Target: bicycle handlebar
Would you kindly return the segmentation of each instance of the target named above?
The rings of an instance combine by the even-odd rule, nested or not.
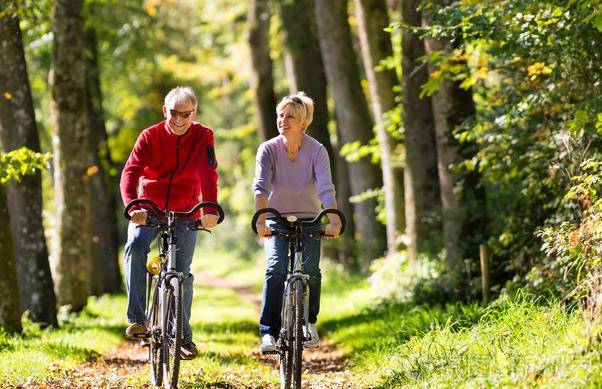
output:
[[[159,218],[164,219],[170,211],[168,210],[161,210],[152,200],[146,199],[135,199],[128,203],[124,211],[124,215],[126,219],[131,220],[130,211],[133,207],[146,205],[150,207],[150,209],[146,208],[146,210],[151,212]],[[179,217],[189,217],[194,215],[200,208],[209,207],[216,209],[219,215],[217,224],[220,224],[224,219],[224,212],[219,204],[212,202],[204,202],[196,204],[191,210],[185,212],[173,212],[174,216]]]
[[[296,225],[306,226],[313,225],[317,224],[323,217],[330,213],[338,215],[341,221],[341,227],[340,234],[342,235],[345,230],[346,224],[346,220],[344,214],[340,210],[332,208],[323,209],[314,219],[310,220],[296,220],[292,222],[287,220],[280,212],[273,208],[264,208],[257,211],[254,215],[251,224],[252,229],[257,235],[256,223],[260,215],[265,213],[269,213],[273,214],[276,219],[282,224],[286,226],[293,227]]]

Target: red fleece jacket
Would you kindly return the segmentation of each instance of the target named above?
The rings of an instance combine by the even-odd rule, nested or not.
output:
[[[123,169],[120,184],[121,194],[125,206],[133,199],[140,198],[149,199],[156,203],[159,208],[182,212],[187,211],[197,204],[201,194],[203,201],[217,202],[217,187],[218,175],[216,170],[217,166],[214,149],[214,139],[212,130],[195,121],[185,134],[178,136],[168,129],[164,121],[142,131]],[[204,213],[217,213],[211,208],[205,208]]]

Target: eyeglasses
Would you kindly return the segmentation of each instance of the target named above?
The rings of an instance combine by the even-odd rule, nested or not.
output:
[[[170,115],[174,117],[179,117],[183,119],[188,119],[194,112],[194,110],[185,112],[181,112],[174,110],[170,110]]]

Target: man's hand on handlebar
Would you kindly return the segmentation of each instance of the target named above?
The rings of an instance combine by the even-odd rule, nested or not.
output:
[[[146,225],[148,220],[148,214],[146,211],[142,210],[135,210],[131,212],[131,222],[135,224],[142,225]]]
[[[206,214],[201,217],[200,221],[201,226],[206,229],[213,228],[217,225],[218,220],[218,216],[213,214]]]

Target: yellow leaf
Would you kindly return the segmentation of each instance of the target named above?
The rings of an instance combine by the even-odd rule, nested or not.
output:
[[[94,174],[98,173],[99,169],[98,166],[95,165],[90,167],[87,170],[87,175],[90,176],[94,175]]]
[[[11,93],[7,92],[6,91],[3,95],[6,100],[11,100],[13,96],[12,95]]]

